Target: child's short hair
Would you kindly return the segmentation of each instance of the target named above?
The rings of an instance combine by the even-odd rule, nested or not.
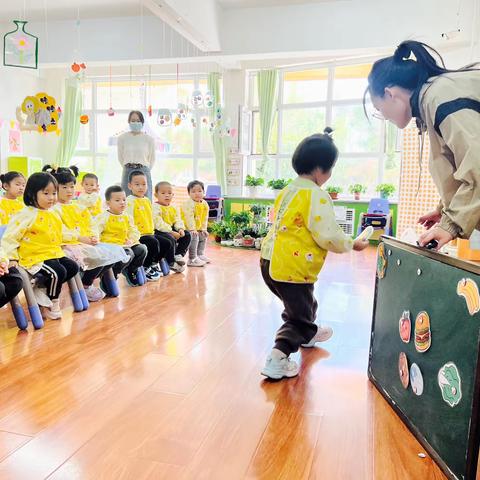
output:
[[[30,176],[27,181],[24,194],[24,202],[26,206],[37,207],[38,209],[37,196],[38,192],[46,189],[49,184],[53,184],[56,189],[58,189],[58,183],[56,179],[50,173],[44,172],[35,173]]]
[[[14,179],[19,178],[25,178],[23,174],[19,172],[15,171],[11,171],[4,174],[0,175],[0,186],[9,185]]]
[[[330,171],[333,167],[338,157],[338,150],[333,141],[331,134],[333,131],[330,127],[326,127],[323,134],[315,134],[303,139],[297,147],[292,157],[292,167],[298,175],[309,174],[319,167],[324,172]]]
[[[134,177],[138,176],[142,176],[146,177],[146,175],[143,171],[139,170],[135,170],[131,172],[130,171],[129,178],[129,183],[131,183]]]
[[[93,179],[94,180],[98,183],[99,181],[98,176],[92,173],[88,173],[84,175],[82,179],[82,184],[83,184],[85,180],[89,179]]]
[[[76,178],[78,177],[79,171],[76,166],[64,167],[60,167],[56,169],[49,165],[45,165],[42,170],[44,172],[50,173],[57,181],[59,185],[64,185],[72,182],[76,184]]]
[[[105,192],[105,197],[106,201],[110,201],[111,197],[113,193],[119,193],[124,192],[123,188],[119,185],[115,185],[108,187]]]
[[[160,181],[162,182],[158,182],[155,186],[155,193],[157,193],[160,188],[164,186],[168,186],[172,187],[171,183],[170,183],[166,181]]]
[[[200,181],[196,180],[193,180],[195,181],[191,181],[187,186],[187,190],[189,194],[195,186],[200,186],[204,192],[205,190],[204,183]]]

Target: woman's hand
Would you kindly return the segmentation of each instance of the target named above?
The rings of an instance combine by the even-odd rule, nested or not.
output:
[[[437,241],[438,245],[434,250],[438,250],[453,239],[452,234],[440,227],[436,227],[426,232],[420,236],[418,242],[421,247],[423,247],[429,243],[433,240]]]
[[[366,240],[361,238],[357,238],[354,242],[353,246],[353,250],[357,251],[361,251],[368,247],[369,245],[369,240]]]
[[[427,229],[428,229],[432,228],[435,224],[439,223],[441,219],[441,213],[437,210],[430,212],[423,216],[419,218],[418,223],[422,225]]]

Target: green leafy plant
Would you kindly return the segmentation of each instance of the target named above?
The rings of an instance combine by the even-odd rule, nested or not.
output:
[[[230,219],[230,220],[233,224],[237,225],[239,229],[242,229],[242,227],[246,227],[250,225],[252,220],[252,215],[249,211],[245,210],[244,211],[231,214]]]
[[[382,198],[388,198],[393,195],[396,189],[394,185],[392,184],[380,184],[376,187],[376,191],[379,192]]]
[[[341,187],[337,186],[328,186],[326,189],[326,191],[330,194],[339,194],[343,192],[343,190]]]
[[[248,187],[256,187],[264,185],[264,179],[260,177],[255,177],[247,174],[245,184]]]
[[[278,179],[274,180],[270,180],[268,183],[268,187],[274,190],[281,190],[287,186],[290,182],[290,180],[281,179]]]
[[[250,206],[250,211],[253,215],[258,217],[266,214],[267,210],[267,205],[261,204],[254,204]]]
[[[228,220],[224,220],[224,221],[212,223],[210,227],[210,232],[214,235],[221,238],[223,240],[232,240],[239,231],[238,226],[232,222]]]
[[[258,238],[263,238],[267,235],[269,230],[269,226],[266,224],[259,224],[261,225],[257,225],[256,231],[257,229],[256,236]]]
[[[366,186],[365,186],[361,184],[354,184],[349,187],[349,192],[352,194],[358,194],[365,193],[367,189]]]

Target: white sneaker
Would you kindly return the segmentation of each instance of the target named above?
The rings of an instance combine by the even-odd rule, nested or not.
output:
[[[197,257],[198,258],[193,259],[189,259],[187,265],[190,267],[203,267],[207,264],[204,261]]]
[[[299,367],[296,362],[291,360],[284,354],[277,349],[273,349],[270,355],[267,357],[265,365],[260,374],[272,379],[279,380],[285,377],[289,378],[297,376],[299,372]]]
[[[92,285],[85,287],[85,291],[87,298],[90,302],[96,302],[101,300],[106,296],[104,292],[99,288],[96,287]]]
[[[47,318],[53,320],[57,320],[62,318],[62,313],[60,307],[60,303],[59,299],[55,299],[57,300],[52,300],[52,305],[49,309],[48,307],[43,307],[42,312],[43,310],[43,315]]]
[[[43,288],[35,286],[34,285],[33,290],[34,296],[39,306],[50,308],[52,306],[52,302],[50,298],[47,296],[46,292],[46,288]]]
[[[323,342],[324,342],[330,339],[333,335],[333,330],[332,328],[327,326],[328,327],[318,327],[317,333],[315,335],[308,343],[300,345],[305,348],[310,348],[314,347],[316,343]]]
[[[178,264],[176,261],[175,263],[169,266],[171,271],[175,272],[176,273],[181,273],[186,269],[185,265]]]
[[[180,255],[175,255],[175,257],[174,258],[176,263],[180,265],[185,265],[185,263],[184,256]]]
[[[199,256],[198,258],[208,264],[212,262],[211,261],[207,256],[203,255]]]

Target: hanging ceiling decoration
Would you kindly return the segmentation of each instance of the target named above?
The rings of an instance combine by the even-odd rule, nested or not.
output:
[[[38,37],[31,34],[26,31],[25,28],[27,21],[14,20],[13,22],[16,26],[16,29],[4,35],[4,58],[3,62],[5,66],[34,69],[38,69]]]

